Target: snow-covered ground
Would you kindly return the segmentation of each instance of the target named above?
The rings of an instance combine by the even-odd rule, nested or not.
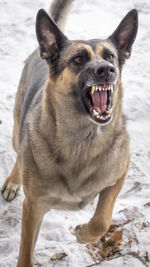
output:
[[[126,254],[129,252],[134,252],[145,261],[145,265],[150,266],[150,152],[150,121],[149,117],[150,99],[150,13],[150,0],[132,0],[128,1],[118,0],[76,0],[69,16],[65,32],[68,37],[72,39],[86,39],[106,37],[112,33],[123,17],[130,9],[135,8],[139,11],[139,29],[136,41],[134,45],[131,59],[127,61],[123,71],[124,99],[124,111],[127,117],[128,129],[131,139],[131,164],[127,179],[123,189],[117,201],[113,215],[113,223],[120,224],[123,230],[123,234],[121,248],[121,254]],[[13,109],[16,90],[23,66],[23,62],[37,45],[34,27],[36,14],[39,8],[44,8],[48,10],[51,1],[47,0],[0,0],[0,187],[11,170],[15,157],[11,143],[13,120]],[[53,210],[46,215],[43,223],[35,250],[35,266],[43,266],[41,267],[53,266],[84,267],[94,263],[93,259],[90,255],[86,246],[78,244],[75,237],[72,233],[75,226],[88,221],[92,215],[96,200],[95,202],[88,205],[85,209],[76,212],[64,211],[57,211]],[[0,194],[0,267],[14,267],[17,261],[20,239],[21,211],[22,201],[24,197],[22,190],[18,196],[12,203],[6,203]],[[144,266],[143,264],[135,258],[126,255],[123,263],[118,258],[109,262],[103,262],[101,266],[129,266],[127,263],[129,257],[130,266]],[[59,252],[64,252],[68,255],[63,259],[59,261],[52,261],[51,256]]]

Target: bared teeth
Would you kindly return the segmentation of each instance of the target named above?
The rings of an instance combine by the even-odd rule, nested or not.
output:
[[[95,90],[95,85],[92,85],[92,92],[90,93],[94,94]]]
[[[105,120],[111,116],[109,115],[105,116],[102,116],[98,117],[102,120]]]
[[[100,112],[97,112],[94,108],[93,110],[93,114],[95,118],[96,116],[96,118],[101,120],[105,120],[110,117],[111,112],[109,113],[108,113],[111,109],[106,111],[106,115],[103,115],[103,116],[98,113]]]
[[[112,108],[107,110],[106,109],[106,114],[111,114],[112,112]]]
[[[92,85],[91,95],[92,93],[93,95],[95,91],[105,91],[109,90],[110,92],[110,89],[113,94],[113,85],[108,85],[104,84],[106,85]]]

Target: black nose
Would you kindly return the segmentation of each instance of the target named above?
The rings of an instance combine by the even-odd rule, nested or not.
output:
[[[106,64],[102,64],[98,66],[97,66],[95,70],[95,72],[96,76],[102,80],[103,81],[113,81],[115,78],[115,68],[111,65]]]

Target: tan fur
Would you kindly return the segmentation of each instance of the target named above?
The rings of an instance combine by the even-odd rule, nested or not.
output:
[[[26,74],[26,66],[25,66],[21,77],[18,90],[16,96],[14,112],[14,120],[13,137],[13,145],[14,149],[17,153],[18,150],[19,144],[19,135],[20,123],[21,107],[24,97],[26,89],[25,72]]]
[[[23,203],[22,222],[22,242],[20,248],[20,252],[17,267],[25,266],[28,267],[32,267],[33,265],[33,251],[38,234],[39,229],[42,222],[43,216],[45,212],[44,208],[39,205],[38,205],[37,201],[36,203],[29,201],[26,198]]]
[[[96,54],[100,56],[102,55],[103,50],[104,46],[100,45],[98,46],[97,46],[96,50]]]

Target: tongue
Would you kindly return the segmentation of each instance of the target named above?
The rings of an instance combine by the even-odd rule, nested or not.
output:
[[[98,111],[98,109],[100,113],[104,113],[106,111],[107,105],[106,106],[107,100],[107,92],[105,91],[95,91],[97,92],[93,92],[95,93],[91,95],[94,108]]]

